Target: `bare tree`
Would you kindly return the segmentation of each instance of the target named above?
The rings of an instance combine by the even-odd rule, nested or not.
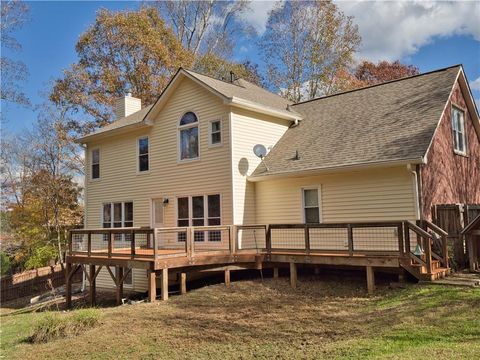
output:
[[[208,0],[204,1],[181,0],[177,1],[157,1],[156,5],[166,20],[172,27],[179,40],[185,48],[193,54],[195,58],[205,54],[214,54],[227,59],[231,54],[234,44],[233,38],[235,34],[242,34],[254,31],[245,22],[239,21],[241,16],[249,10],[249,1],[245,0],[231,1]]]
[[[329,94],[333,89],[332,85],[337,73],[351,64],[353,60],[353,56],[361,41],[357,26],[353,24],[352,18],[345,16],[332,1],[287,1],[280,3],[271,11],[265,32],[260,42],[261,51],[267,66],[268,76],[270,85],[280,90],[284,96],[296,102],[305,99],[310,99],[325,94]]]
[[[19,83],[25,81],[28,76],[28,70],[26,66],[23,62],[14,60],[3,55],[0,57],[1,77],[1,82],[0,97],[2,100],[16,103],[23,105],[30,105],[29,100],[25,94],[20,88]],[[14,38],[13,33],[21,27],[28,20],[27,16],[29,11],[28,6],[23,2],[18,0],[0,1],[1,14],[0,29],[0,36],[2,47],[13,51],[17,51],[21,50],[21,44]]]

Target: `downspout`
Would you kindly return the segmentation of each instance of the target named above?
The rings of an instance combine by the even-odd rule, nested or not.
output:
[[[419,181],[419,176],[417,172],[419,169],[418,164],[415,168],[412,164],[408,164],[407,166],[407,170],[411,172],[413,176],[414,201],[415,209],[415,214],[416,220],[420,220],[422,216],[421,213],[421,206],[420,202],[421,188]]]
[[[84,193],[84,229],[86,229],[87,220],[86,211],[86,207],[87,191],[86,187],[87,183],[87,173],[85,168],[84,170],[84,187],[83,185]],[[84,267],[85,271],[83,271],[82,272],[82,278],[81,293],[85,292],[86,288],[86,267]],[[88,158],[87,147],[87,146],[80,144],[81,148],[84,150],[84,154],[85,164],[85,166]]]

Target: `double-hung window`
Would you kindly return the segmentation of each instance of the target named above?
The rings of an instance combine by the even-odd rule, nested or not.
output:
[[[452,107],[452,123],[453,135],[454,151],[462,154],[466,154],[466,136],[465,127],[464,112],[456,107]]]
[[[199,136],[198,119],[196,115],[192,112],[186,112],[182,117],[179,124],[179,156],[181,160],[195,159],[199,157]]]
[[[303,189],[303,200],[304,222],[308,224],[311,223],[320,223],[320,213],[319,196],[319,192],[318,188],[310,188],[308,189]]]
[[[221,122],[220,120],[210,121],[210,145],[219,145],[222,143]]]
[[[147,137],[143,137],[138,139],[138,171],[141,172],[148,171],[149,169],[149,138]]]
[[[100,150],[98,149],[93,149],[91,153],[91,177],[92,179],[96,179],[100,178]]]

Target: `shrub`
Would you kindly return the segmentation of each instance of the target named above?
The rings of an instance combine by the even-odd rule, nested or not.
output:
[[[0,252],[0,265],[1,271],[0,276],[2,276],[9,275],[10,273],[11,268],[10,259],[4,252]]]
[[[34,269],[46,266],[49,264],[50,260],[54,260],[56,258],[57,252],[56,248],[51,245],[45,245],[47,246],[42,246],[35,249],[33,253],[28,259],[25,264],[25,269]]]
[[[95,326],[99,323],[101,314],[99,310],[95,309],[81,309],[69,314],[49,313],[40,318],[34,326],[31,336],[27,339],[30,343],[45,343],[57,339],[78,335]]]

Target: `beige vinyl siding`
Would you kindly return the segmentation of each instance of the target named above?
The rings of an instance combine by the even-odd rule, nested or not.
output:
[[[87,156],[86,209],[86,228],[97,228],[102,226],[101,221],[102,204],[112,202],[133,201],[134,213],[134,226],[151,226],[151,201],[155,198],[169,198],[169,204],[164,207],[164,226],[176,226],[176,197],[185,195],[220,194],[222,201],[222,224],[232,224],[232,205],[231,166],[228,112],[221,100],[189,79],[184,79],[175,90],[174,94],[156,116],[153,126],[146,130],[136,130],[125,135],[113,137],[97,143],[88,144],[88,149],[100,148],[100,180],[90,180],[90,156]],[[178,162],[177,125],[182,115],[189,110],[195,112],[199,120],[200,146],[199,144],[200,158],[194,161]],[[150,168],[148,172],[137,173],[137,143],[139,136],[148,135],[150,144],[149,154]],[[222,146],[209,147],[208,138],[208,126],[210,120],[222,120]],[[134,289],[141,291],[147,289],[146,274],[144,270],[135,269],[133,275]],[[111,287],[113,283],[106,271],[102,270],[97,281],[98,286]]]
[[[232,138],[232,163],[234,198],[234,220],[235,224],[251,224],[255,223],[255,185],[247,180],[247,176],[251,174],[262,161],[254,155],[253,150],[254,145],[261,144],[265,146],[268,150],[274,146],[286,131],[291,122],[286,120],[283,120],[241,109],[233,109],[231,116]]]
[[[379,169],[339,173],[327,175],[264,181],[255,183],[256,187],[256,217],[257,223],[303,223],[302,192],[303,187],[320,186],[320,213],[321,221],[325,223],[364,221],[415,220],[415,199],[412,175],[405,167]]]

